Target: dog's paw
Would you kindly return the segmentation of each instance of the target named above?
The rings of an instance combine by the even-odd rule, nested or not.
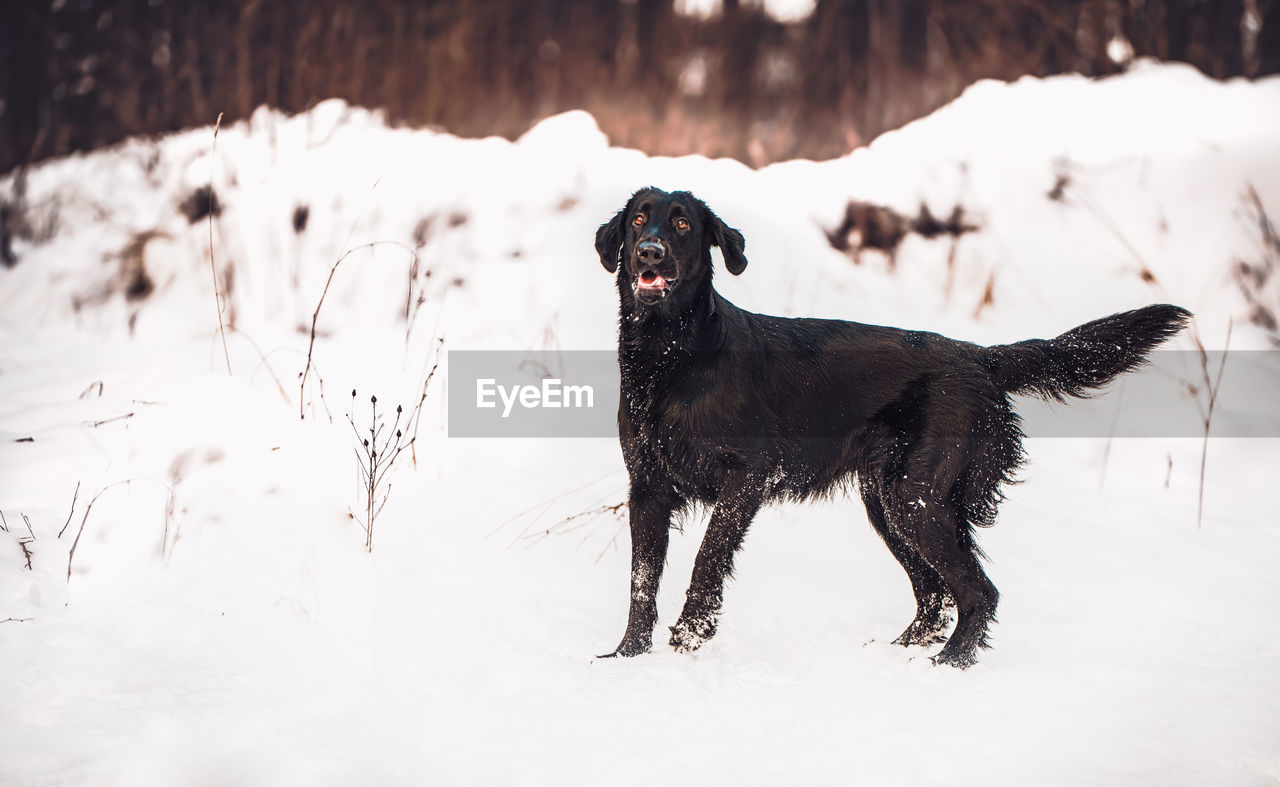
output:
[[[716,622],[714,618],[695,619],[691,620],[682,618],[670,629],[672,634],[670,643],[677,653],[690,653],[698,649],[701,645],[714,636],[716,629]]]
[[[944,648],[942,652],[932,657],[929,661],[935,666],[947,666],[962,670],[967,669],[977,664],[978,660],[976,652],[965,652],[961,651],[949,652],[950,648]]]
[[[948,638],[946,634],[951,628],[953,617],[945,608],[931,615],[925,616],[918,615],[898,637],[893,640],[892,644],[905,647],[920,646],[928,647],[946,642]]]
[[[642,655],[650,652],[652,648],[652,642],[651,638],[631,637],[626,637],[612,653],[604,654],[597,657],[598,658],[632,657]]]
[[[935,628],[926,628],[916,629],[912,627],[905,631],[890,643],[902,647],[911,647],[918,646],[929,647],[947,642],[946,636]]]

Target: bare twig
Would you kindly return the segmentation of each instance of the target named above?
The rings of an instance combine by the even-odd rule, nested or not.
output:
[[[343,253],[332,265],[320,298],[313,313],[306,363],[303,372],[300,377],[300,400],[299,405],[300,419],[305,419],[305,386],[311,370],[318,318],[319,314],[332,282],[338,268],[350,255],[357,251],[375,248],[382,245],[392,245],[408,251],[416,262],[418,256],[417,251],[404,244],[397,241],[374,241],[350,249]]]
[[[535,521],[556,501],[563,498],[588,488],[619,472],[621,468],[610,470],[594,479],[579,486],[548,498],[517,513],[505,520],[488,533],[485,537],[491,537],[510,524],[538,509],[542,509]],[[521,535],[528,531],[528,524]]]
[[[0,510],[0,530],[3,530],[5,532],[9,532],[9,528],[3,514],[2,510]]]
[[[1229,318],[1225,343],[1216,377],[1210,378],[1209,360],[1203,344],[1198,335],[1192,333],[1192,339],[1198,350],[1201,362],[1201,370],[1206,391],[1206,405],[1202,411],[1204,429],[1199,477],[1197,511],[1197,528],[1202,527],[1204,491],[1208,444],[1211,427],[1211,421],[1219,392],[1227,358],[1227,350],[1230,344],[1232,328],[1232,322]]]
[[[412,427],[412,438],[409,443],[411,454],[411,459],[415,467],[417,466],[416,447],[416,441],[418,430],[421,420],[421,409],[427,397],[429,386],[439,366],[440,358],[444,342],[444,337],[439,337],[436,346],[436,359],[424,379],[421,397],[411,412],[409,422]]]
[[[269,366],[269,358],[279,353],[295,353],[302,356],[302,351],[291,347],[277,347],[262,354],[259,362],[251,372],[251,383],[255,377],[260,367]],[[273,370],[269,369],[272,376],[276,381],[279,386],[280,383]],[[292,403],[291,397],[288,401]]]
[[[591,517],[587,521],[608,513],[617,515],[629,505],[625,500],[614,504],[602,505],[567,516],[543,531],[539,534],[533,534],[525,538],[540,538],[545,536],[567,532],[577,529],[581,524],[566,529],[564,525],[587,517]]]
[[[25,622],[29,622],[33,620],[33,618],[13,618],[11,617],[4,620],[0,621],[0,623],[16,622],[20,623]]]
[[[426,294],[421,289],[415,302],[414,297],[414,285],[417,280],[421,263],[421,258],[415,255],[409,270],[404,317],[405,323],[405,346],[408,347],[413,326],[418,311],[426,301]],[[415,248],[419,251],[422,247],[422,243]],[[430,270],[426,275],[430,277]],[[425,290],[425,283],[422,288]]]
[[[609,514],[620,520],[625,520],[629,507],[627,501],[621,501],[617,503],[598,505],[568,516],[539,532],[528,533],[528,528],[518,536],[512,544],[520,540],[530,540],[530,546],[536,545],[549,536],[566,534],[582,528],[604,515]]]
[[[334,423],[331,410],[327,407],[327,400],[325,394],[325,383],[323,374],[319,367],[319,365],[313,362],[312,367],[317,384],[319,397],[321,406],[330,424]],[[314,403],[309,402],[314,417],[317,411]],[[299,378],[301,379],[303,374],[300,371]]]
[[[143,477],[127,479],[109,484],[98,491],[92,499],[86,508],[83,517],[69,553],[67,571],[67,581],[71,579],[72,564],[80,539],[84,532],[87,521],[93,506],[102,495],[109,490],[122,485],[127,485],[137,481],[147,481],[158,485],[167,490],[171,501],[175,493],[169,485],[155,479]]]
[[[1269,248],[1280,251],[1280,233],[1272,222],[1258,193],[1253,184],[1249,182],[1247,190],[1247,197],[1255,211],[1257,221],[1264,245]]]
[[[366,535],[366,550],[372,551],[373,525],[389,498],[391,487],[389,478],[396,461],[402,453],[408,450],[416,463],[415,444],[423,406],[428,396],[430,384],[439,366],[438,358],[424,379],[420,400],[406,413],[402,406],[397,405],[394,421],[389,425],[379,422],[376,396],[370,396],[371,418],[366,434],[354,422],[356,390],[352,389],[352,406],[347,418],[357,442],[355,451],[363,501],[364,520],[349,510],[350,517],[360,524]]]
[[[1251,218],[1256,222],[1260,243],[1259,253],[1260,257],[1256,263],[1249,263],[1239,259],[1235,264],[1233,274],[1235,281],[1251,310],[1249,321],[1266,330],[1274,343],[1280,343],[1280,312],[1277,308],[1274,295],[1274,284],[1280,271],[1280,233],[1272,221],[1255,187],[1249,183],[1244,199]]]
[[[267,360],[261,349],[254,339],[246,333],[237,329],[233,328],[234,332],[249,342],[251,346],[258,355],[260,359],[258,365],[254,367],[253,373],[251,375],[251,381],[258,368],[265,367],[276,385],[278,391],[287,404],[291,404],[291,400],[285,390],[279,378]]]
[[[386,457],[387,443],[378,446],[378,435],[382,427],[377,424],[376,395],[370,398],[372,410],[371,422],[368,438],[360,438],[359,430],[355,425],[352,415],[348,413],[348,420],[362,445],[364,453],[360,466],[362,478],[364,482],[365,518],[361,523],[366,535],[366,549],[371,552],[373,526],[377,513],[383,508],[378,503],[378,483],[380,475],[386,474],[384,468],[389,466]],[[402,408],[398,406],[397,411],[395,436],[398,442],[402,432],[398,429]],[[354,412],[355,389],[352,394]],[[384,494],[383,504],[386,498]]]
[[[32,562],[33,554],[29,546],[37,540],[32,527],[28,516],[24,513],[19,513],[30,535],[26,537],[22,537],[18,540],[18,544],[23,553],[26,562],[25,566],[27,570],[32,570]]]
[[[213,229],[213,217],[216,210],[216,193],[214,189],[214,169],[216,165],[216,142],[223,114],[219,112],[215,124],[210,162],[210,182],[209,187],[211,203],[208,218],[209,256],[215,296],[215,302],[219,334],[221,339],[228,375],[232,372],[222,319],[225,307],[217,276],[214,252]]]
[[[1086,192],[1076,189],[1077,196],[1081,197],[1081,202],[1098,220],[1129,252],[1139,264],[1143,278],[1150,283],[1156,283],[1150,267],[1141,253],[1123,232],[1107,211]]]
[[[625,521],[618,526],[610,540],[600,552],[595,559],[594,563],[598,563],[604,556],[610,548],[616,549],[618,536],[621,535],[626,524]]]
[[[1060,200],[1064,191],[1069,188],[1082,204],[1114,238],[1123,245],[1139,266],[1139,274],[1143,281],[1154,286],[1158,289],[1164,290],[1143,255],[1125,234],[1119,225],[1098,201],[1085,189],[1076,185],[1074,180],[1066,173],[1060,172],[1056,183],[1049,195],[1051,199]]]
[[[131,419],[136,414],[134,412],[130,412],[102,420],[88,423],[93,428],[99,427],[103,425],[117,421]]]
[[[101,397],[104,389],[103,382],[100,380],[92,383],[79,395],[79,399],[86,399],[96,387],[98,397]]]
[[[403,414],[403,406],[397,406],[395,422],[380,444],[378,439],[386,425],[378,423],[376,394],[370,398],[372,413],[367,437],[363,436],[360,429],[355,425],[352,413],[348,413],[347,418],[359,445],[356,451],[362,486],[364,520],[350,512],[353,519],[360,524],[366,535],[365,548],[371,552],[374,523],[389,497],[390,485],[383,482],[399,454],[409,446],[403,442],[404,434],[400,427]],[[352,412],[354,412],[357,392],[352,390]]]
[[[73,494],[73,499],[67,520],[63,527],[59,532],[57,536],[60,539],[65,531],[71,520],[74,513],[75,505],[78,498],[78,492],[81,485],[81,481],[77,481],[77,484]]]

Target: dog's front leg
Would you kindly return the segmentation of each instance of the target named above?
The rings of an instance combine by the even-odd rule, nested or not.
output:
[[[676,505],[676,498],[670,490],[638,484],[633,481],[629,496],[629,506],[632,559],[629,612],[626,631],[620,644],[610,656],[633,656],[649,652],[652,647],[652,632],[657,619],[656,597],[668,550],[670,520]]]
[[[724,581],[732,574],[734,554],[740,546],[750,524],[762,504],[764,492],[763,476],[745,470],[735,470],[729,472],[719,495],[695,562],[692,578],[683,610],[675,626],[671,628],[671,644],[679,652],[693,651],[715,634],[719,613],[722,605]]]

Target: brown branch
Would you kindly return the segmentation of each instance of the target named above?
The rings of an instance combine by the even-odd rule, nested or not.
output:
[[[612,504],[605,504],[570,515],[564,518],[540,532],[532,533],[518,537],[527,540],[532,540],[531,546],[540,542],[551,535],[561,535],[578,529],[607,514],[611,514],[620,519],[627,515],[622,511],[629,508],[627,500]],[[580,519],[585,520],[572,527],[563,526]]]
[[[538,509],[543,509],[534,519],[535,522],[544,513],[548,510],[555,501],[584,490],[617,473],[619,469],[608,471],[596,478],[579,486],[548,498],[517,513],[505,520],[486,534],[486,538],[493,536],[510,524]],[[517,541],[530,529],[528,524],[518,537]]]

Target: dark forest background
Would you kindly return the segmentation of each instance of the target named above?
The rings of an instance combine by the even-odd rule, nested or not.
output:
[[[655,153],[732,156],[757,166],[785,157],[833,157],[947,103],[976,79],[1074,72],[1099,76],[1123,70],[1134,56],[1188,62],[1214,78],[1280,73],[1280,0],[818,0],[808,17],[783,24],[748,2],[725,0],[708,16],[685,15],[674,0],[365,0],[224,0],[0,0],[0,173],[44,157],[106,145],[131,134],[150,134],[244,118],[262,103],[296,113],[330,97],[384,110],[393,123],[442,128],[464,136],[518,136],[540,117],[573,108],[590,110],[613,142]]]

